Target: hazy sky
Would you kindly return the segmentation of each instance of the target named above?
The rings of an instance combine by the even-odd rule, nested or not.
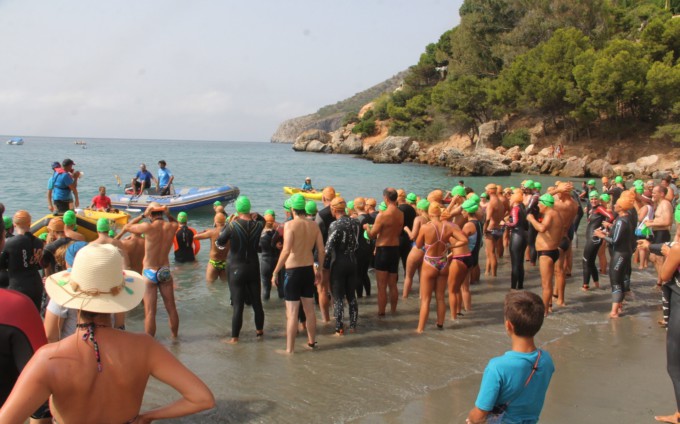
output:
[[[426,45],[459,22],[458,10],[463,0],[244,0],[238,1],[216,0],[111,0],[107,1],[33,0],[0,1],[0,134],[83,137],[147,138],[267,141],[282,120],[315,112],[319,107],[339,101],[382,81],[416,63]]]

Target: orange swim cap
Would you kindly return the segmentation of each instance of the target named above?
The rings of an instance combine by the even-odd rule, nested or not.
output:
[[[367,206],[371,206],[375,207],[377,204],[377,203],[376,199],[372,198],[369,198],[365,200],[365,205]],[[356,206],[356,203],[355,204]]]
[[[358,197],[354,199],[354,203],[355,209],[359,208],[362,209],[366,204],[366,200],[362,197]]]
[[[633,200],[629,196],[625,196],[624,198],[623,194],[618,200],[616,203],[621,209],[626,211],[632,209],[634,205]]]
[[[435,202],[437,203],[441,203],[443,198],[443,194],[442,190],[436,189],[438,190],[434,190],[428,194],[427,199],[431,203]]]
[[[31,224],[31,217],[29,213],[25,210],[19,210],[14,214],[13,218],[13,222],[15,226],[22,228],[29,228]],[[63,227],[63,220],[62,225]]]
[[[330,207],[331,205],[331,209],[338,211],[345,211],[345,210],[347,206],[345,201],[344,198],[340,197],[335,197],[331,202]]]
[[[322,194],[323,198],[329,201],[335,198],[336,194],[335,189],[331,186],[329,186],[324,188]]]
[[[62,218],[60,217],[55,217],[50,220],[50,221],[48,225],[48,229],[52,231],[59,232],[63,232],[65,228],[65,226]],[[15,225],[17,225],[16,222],[15,220]]]
[[[436,202],[432,202],[428,208],[428,215],[433,216],[441,216],[442,211],[441,210],[440,204]]]
[[[515,189],[510,199],[512,203],[522,203],[524,197],[522,189],[516,188],[518,189]]]

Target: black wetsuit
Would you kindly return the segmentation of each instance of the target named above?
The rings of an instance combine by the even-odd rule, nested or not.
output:
[[[280,255],[280,250],[276,248],[274,241],[274,235],[277,234],[277,230],[273,228],[266,230],[266,229],[262,231],[259,244],[260,258],[260,271],[262,290],[262,300],[269,300],[271,291],[271,282],[272,276]],[[279,298],[283,298],[283,280],[279,280],[281,281],[279,293]]]
[[[319,224],[320,231],[321,231],[324,244],[325,244],[328,238],[329,230],[331,223],[335,221],[335,219],[331,211],[330,206],[326,206],[326,207],[318,211],[316,219],[317,224]]]
[[[231,294],[233,307],[232,322],[232,338],[238,338],[242,327],[244,304],[252,303],[256,328],[259,332],[263,329],[264,321],[264,313],[262,304],[260,282],[260,266],[257,252],[265,220],[259,215],[257,220],[246,220],[239,218],[227,224],[221,232],[215,243],[219,248],[224,248],[229,240],[231,243],[228,257],[229,269],[229,277],[228,282]]]
[[[38,348],[47,343],[41,318],[37,310],[33,307],[30,299],[23,295],[11,290],[0,289],[0,407],[4,404],[21,372]]]
[[[611,196],[612,204],[613,205],[615,205],[618,200],[623,192],[622,188],[617,186],[613,186],[615,187],[610,188],[607,193]]]
[[[535,245],[538,232],[532,225],[528,225],[528,242],[530,257],[530,261],[533,265],[537,262],[538,254]],[[538,205],[539,196],[537,194],[533,194],[526,209],[528,215],[532,215],[537,221],[540,217],[540,213]]]
[[[400,256],[404,272],[406,272],[406,265],[407,259],[412,247],[412,242],[406,231],[402,230],[400,237],[400,243],[399,248]],[[404,226],[411,230],[413,229],[413,224],[417,214],[415,209],[408,204],[399,204],[398,209],[403,213],[404,221]]]
[[[9,274],[7,270],[1,269],[0,270],[0,288],[7,288],[9,285]],[[12,235],[14,234],[7,234],[6,232],[5,237],[5,241],[7,241],[14,236]]]
[[[22,293],[29,297],[34,303],[38,311],[40,312],[43,295],[43,289],[42,278],[40,274],[40,259],[43,254],[43,241],[35,237],[29,231],[27,233],[15,236],[6,241],[4,250],[0,255],[0,269],[8,270],[8,288]]]
[[[621,303],[623,299],[625,290],[630,288],[625,285],[630,283],[628,276],[633,251],[631,240],[635,239],[634,232],[635,224],[631,222],[631,215],[620,216],[616,219],[610,232],[610,236],[605,238],[610,247],[611,258],[609,272],[612,294],[612,303]]]
[[[479,265],[479,254],[483,245],[483,225],[479,220],[475,219],[470,221],[475,225],[476,231],[476,237],[473,245],[469,247],[472,257],[472,268],[473,268]],[[467,237],[469,240],[474,238],[474,234]]]
[[[577,236],[580,223],[584,215],[584,210],[581,203],[579,195],[573,190],[572,196],[578,207],[576,216],[573,223],[573,234],[572,239]]]
[[[373,258],[374,242],[373,240],[366,240],[363,236],[363,224],[373,224],[374,221],[369,214],[362,214],[357,217],[357,221],[360,227],[359,246],[356,254],[357,260],[358,281],[356,288],[357,297],[362,298],[364,289],[368,297],[371,293],[371,281],[368,275],[368,270]]]
[[[506,225],[511,228],[510,243],[511,269],[511,288],[522,290],[524,279],[524,256],[528,241],[528,223],[526,219],[526,210],[524,204],[520,203],[519,205],[513,207],[510,214],[510,222]]]
[[[180,263],[191,262],[195,262],[194,243],[194,237],[196,231],[183,224],[177,231],[175,235],[175,248],[174,253],[175,261]]]
[[[344,215],[330,225],[328,241],[325,246],[326,259],[323,267],[330,270],[330,281],[334,304],[334,314],[336,322],[336,331],[343,331],[344,298],[348,301],[350,317],[350,328],[356,328],[358,316],[358,305],[355,294],[357,282],[357,264],[356,253],[358,249],[358,239],[360,235],[360,228],[357,221]]]
[[[583,286],[588,289],[591,277],[594,282],[599,282],[599,275],[596,263],[598,252],[602,244],[602,239],[594,236],[593,234],[595,230],[601,228],[604,221],[612,222],[614,216],[601,205],[596,208],[592,209],[587,219],[588,223],[585,235],[585,245],[583,253]]]

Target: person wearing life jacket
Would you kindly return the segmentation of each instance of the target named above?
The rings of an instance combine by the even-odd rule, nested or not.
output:
[[[176,233],[174,241],[174,252],[175,262],[183,263],[186,262],[195,262],[195,256],[200,250],[200,241],[193,238],[198,232],[193,228],[188,226],[188,215],[184,212],[179,212],[177,219],[179,223],[179,227]]]
[[[60,167],[55,167],[56,163],[52,164],[54,172],[48,183],[48,206],[50,211],[60,214],[64,213],[70,209],[71,202],[74,202],[76,209],[79,205],[79,200],[76,181],[79,175],[79,173],[73,171],[74,161],[70,159],[64,159]]]

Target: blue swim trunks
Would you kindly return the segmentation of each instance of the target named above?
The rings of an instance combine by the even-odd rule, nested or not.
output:
[[[143,276],[151,281],[156,284],[168,282],[172,280],[171,269],[167,266],[163,266],[157,270],[151,269],[143,269]]]

